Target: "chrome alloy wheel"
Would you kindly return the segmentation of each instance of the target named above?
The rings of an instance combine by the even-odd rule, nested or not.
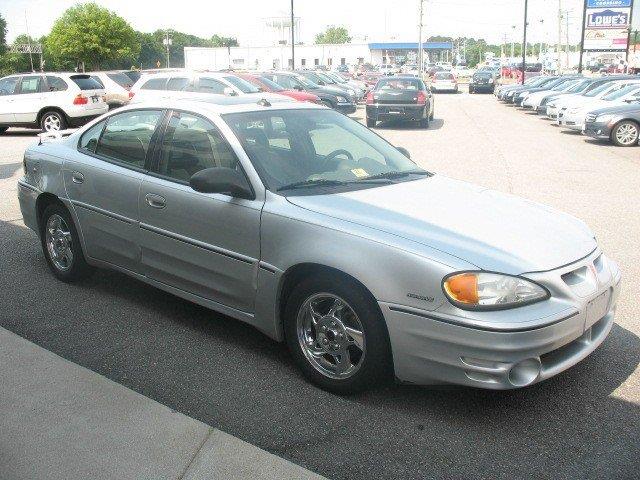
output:
[[[317,371],[326,376],[333,379],[345,379],[351,377],[358,371],[364,360],[366,349],[364,330],[358,316],[345,300],[335,295],[328,293],[317,293],[307,298],[299,309],[296,322],[296,329],[299,344],[306,358]]]
[[[47,114],[43,121],[43,128],[46,132],[57,131],[61,130],[61,119],[58,115],[54,114]]]
[[[616,138],[620,144],[627,146],[633,144],[638,141],[638,137],[639,133],[637,126],[631,123],[625,123],[618,128],[615,133]]]
[[[50,259],[56,268],[61,271],[67,271],[72,267],[73,261],[72,235],[68,226],[64,219],[59,214],[54,214],[49,217],[47,222],[45,234],[45,240]]]

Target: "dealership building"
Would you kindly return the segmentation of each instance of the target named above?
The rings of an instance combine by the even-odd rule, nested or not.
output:
[[[295,65],[292,65],[291,46],[283,43],[275,46],[206,48],[202,47],[184,47],[185,68],[192,69],[217,70],[230,68],[235,69],[253,69],[262,70],[295,68],[299,69],[321,67],[333,68],[338,65],[346,65],[370,63],[376,65],[415,62],[419,49],[418,42],[397,42],[295,45]],[[425,57],[434,61],[441,60],[451,60],[453,47],[452,42],[423,42]]]

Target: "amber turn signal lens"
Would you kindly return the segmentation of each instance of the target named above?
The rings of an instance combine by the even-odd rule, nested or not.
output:
[[[444,286],[448,295],[454,300],[461,303],[470,304],[478,304],[478,282],[477,275],[470,273],[462,273],[464,274],[455,275],[450,277],[445,281]]]

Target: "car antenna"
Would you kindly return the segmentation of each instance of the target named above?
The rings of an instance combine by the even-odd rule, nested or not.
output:
[[[257,104],[264,107],[268,107],[272,106],[270,102],[264,98],[263,98],[257,102]]]

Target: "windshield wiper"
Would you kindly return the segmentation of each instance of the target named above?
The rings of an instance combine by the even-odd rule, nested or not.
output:
[[[412,175],[419,175],[430,176],[434,175],[430,172],[422,170],[410,170],[408,171],[392,171],[378,174],[366,177],[360,181],[364,181],[374,179],[394,179],[406,177]]]
[[[327,179],[313,179],[296,182],[288,184],[282,186],[277,188],[276,191],[290,190],[294,189],[311,187],[320,186],[339,186],[352,184],[373,183],[379,184],[380,182],[374,181],[370,182],[366,181],[370,179],[377,180],[373,177],[370,177],[360,180],[343,181]],[[385,178],[380,177],[381,181]]]

